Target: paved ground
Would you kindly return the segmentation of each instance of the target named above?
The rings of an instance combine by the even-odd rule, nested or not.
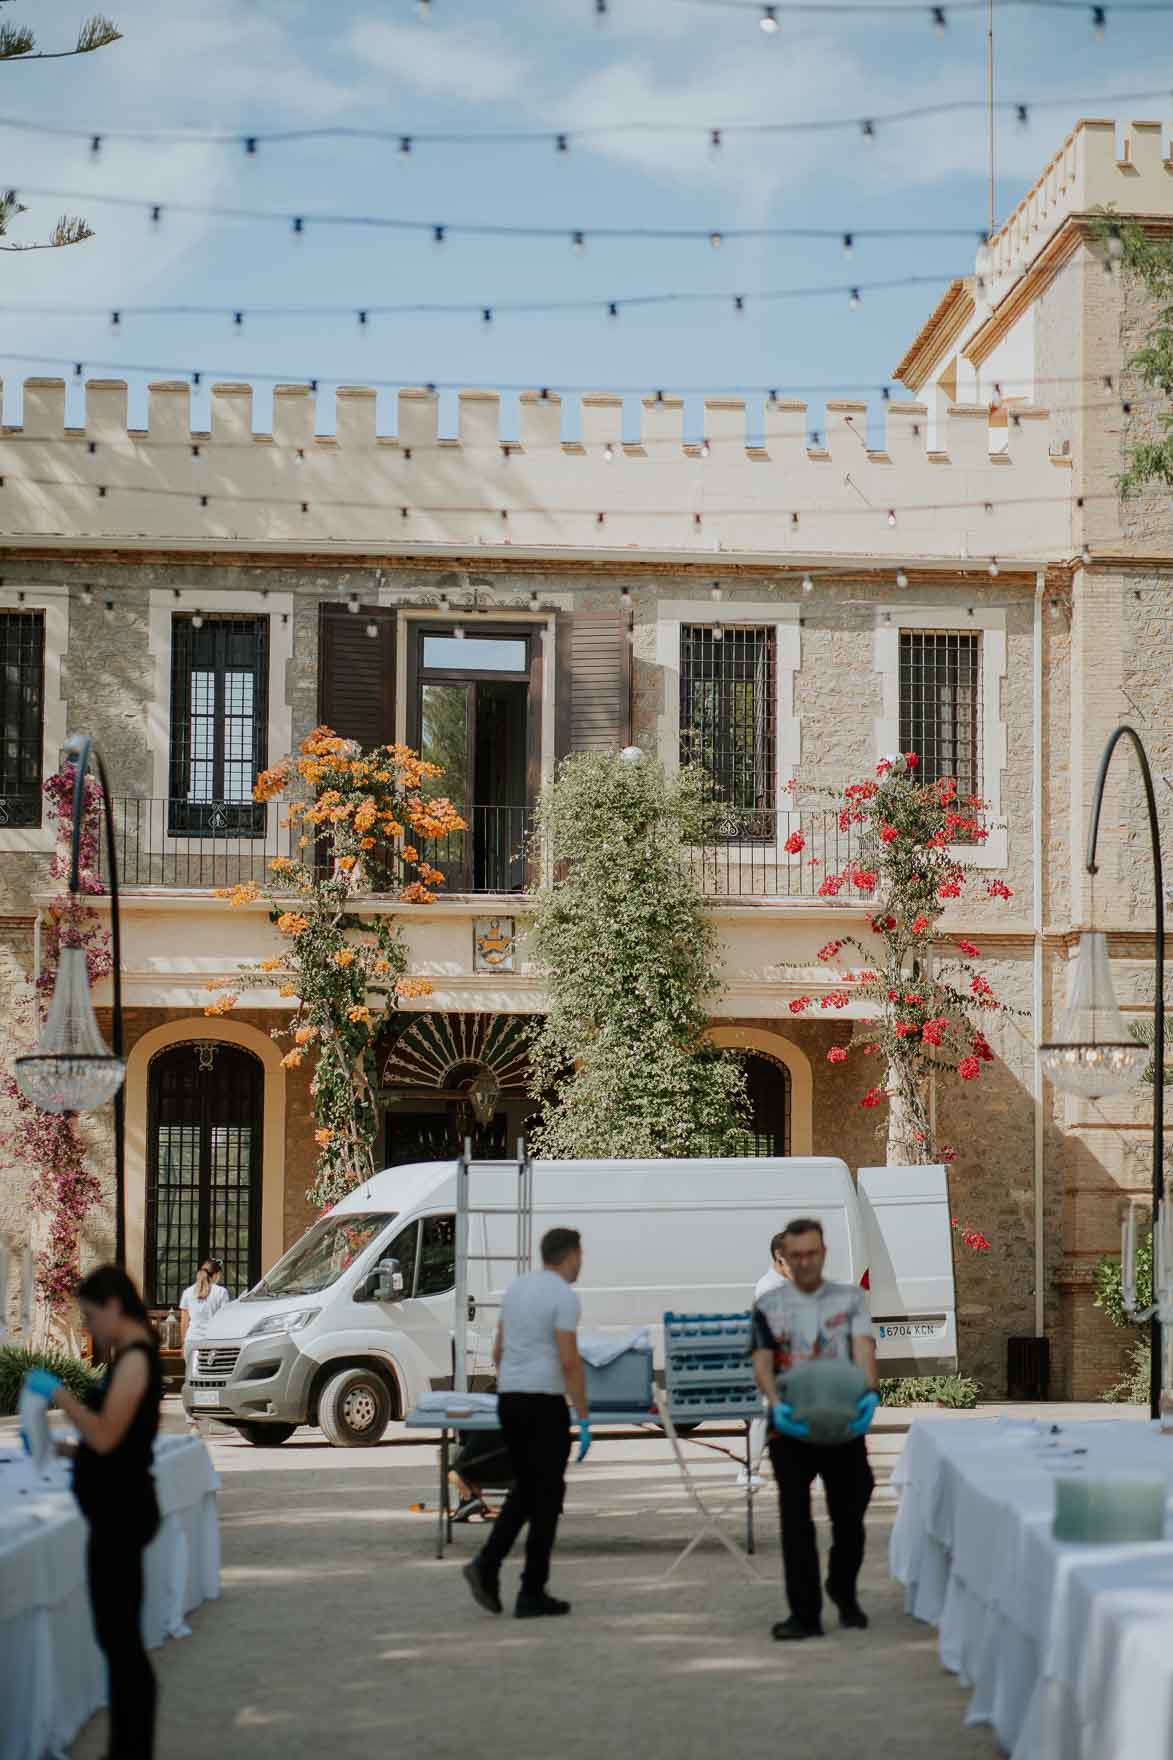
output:
[[[414,1760],[548,1760],[549,1755],[651,1760],[782,1752],[835,1760],[854,1754],[992,1760],[990,1735],[961,1727],[966,1694],[937,1662],[934,1632],[907,1619],[885,1565],[894,1502],[887,1483],[904,1438],[893,1412],[871,1442],[877,1479],[861,1598],[874,1621],[868,1634],[830,1632],[822,1643],[779,1647],[768,1630],[781,1611],[776,1509],[770,1485],[758,1497],[760,1587],[745,1581],[733,1560],[709,1542],[666,1584],[661,1577],[692,1530],[680,1485],[663,1441],[603,1441],[572,1475],[552,1586],[575,1602],[570,1619],[529,1625],[484,1614],[471,1603],[458,1571],[477,1543],[477,1531],[464,1527],[443,1564],[433,1558],[431,1521],[408,1506],[435,1499],[435,1449],[394,1430],[377,1450],[333,1451],[315,1431],[302,1431],[278,1451],[259,1451],[220,1430],[209,1443],[222,1476],[223,1595],[192,1616],[194,1635],[154,1653],[161,1684],[160,1760],[205,1760],[209,1754],[265,1760],[328,1752],[332,1760],[410,1754]],[[73,1746],[74,1760],[94,1760],[104,1753],[105,1718],[99,1715]],[[733,1492],[733,1463],[691,1444],[701,1472]],[[1051,1408],[1056,1418],[1109,1415],[1100,1406]]]

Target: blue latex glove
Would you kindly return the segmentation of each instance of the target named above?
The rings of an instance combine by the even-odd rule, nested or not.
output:
[[[591,1444],[590,1422],[588,1418],[580,1417],[578,1421],[579,1446],[576,1458],[576,1464],[583,1462],[588,1454]]]
[[[31,1456],[32,1451],[28,1435],[22,1427],[19,1432],[20,1439],[26,1456]]]
[[[880,1404],[880,1395],[873,1390],[862,1395],[857,1405],[857,1416],[848,1426],[848,1435],[854,1438],[862,1437],[869,1429],[876,1411]]]
[[[777,1433],[795,1439],[806,1439],[809,1435],[809,1424],[794,1417],[792,1406],[784,1402],[778,1402],[773,1405],[771,1415],[773,1427]]]
[[[24,1386],[30,1392],[51,1402],[56,1389],[62,1385],[59,1378],[44,1368],[37,1368],[28,1372],[24,1379]]]

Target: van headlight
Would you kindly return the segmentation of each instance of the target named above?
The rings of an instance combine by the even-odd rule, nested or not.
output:
[[[270,1316],[258,1322],[246,1336],[251,1337],[267,1334],[282,1334],[291,1333],[304,1328],[317,1318],[322,1310],[315,1309]]]

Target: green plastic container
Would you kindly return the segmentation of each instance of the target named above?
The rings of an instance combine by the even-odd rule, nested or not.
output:
[[[851,1361],[836,1357],[821,1357],[797,1364],[779,1378],[779,1398],[792,1406],[795,1418],[808,1424],[810,1429],[809,1442],[823,1444],[840,1444],[849,1440],[848,1426],[858,1414],[858,1402],[868,1386],[863,1371]]]
[[[1059,1541],[1097,1544],[1148,1543],[1164,1540],[1169,1486],[1164,1478],[1151,1475],[1131,1474],[1097,1478],[1068,1476],[1056,1478],[1053,1535]]]

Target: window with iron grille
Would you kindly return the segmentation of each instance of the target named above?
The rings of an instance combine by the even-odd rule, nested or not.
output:
[[[961,797],[981,794],[981,634],[966,632],[905,630],[900,633],[900,750],[919,755],[918,779],[929,783],[950,777],[955,778]]]
[[[264,807],[252,803],[253,784],[266,762],[268,643],[268,618],[232,616],[205,617],[197,628],[191,616],[175,615],[172,626],[172,664],[169,828],[172,833],[262,835],[265,823]]]
[[[7,611],[0,613],[0,827],[39,827],[42,821],[42,753],[44,681],[44,613],[39,611]]]
[[[774,834],[776,795],[775,645],[773,628],[685,625],[681,631],[680,704],[680,763],[705,769],[718,797],[729,809],[720,826],[725,835],[770,838]]]

